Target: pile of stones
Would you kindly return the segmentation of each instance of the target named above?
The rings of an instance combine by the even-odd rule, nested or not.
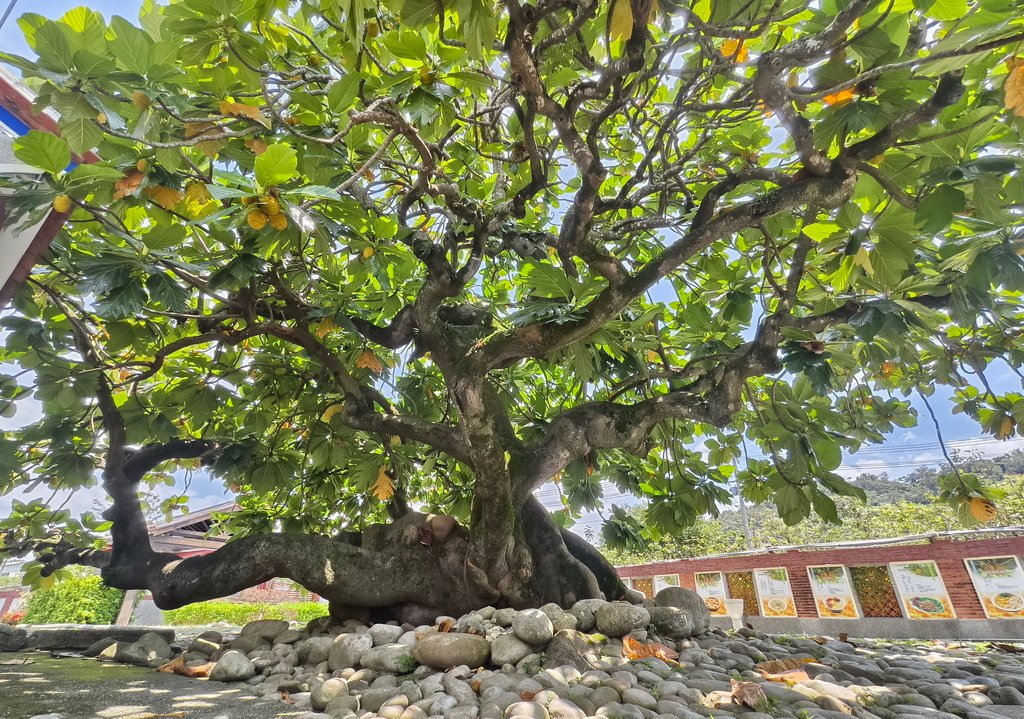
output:
[[[994,650],[984,654],[967,647],[857,640],[856,644],[822,638],[771,636],[749,629],[727,632],[710,627],[710,615],[693,591],[671,587],[641,605],[585,599],[566,610],[555,605],[523,610],[485,608],[458,618],[442,618],[433,626],[415,627],[318,618],[299,630],[282,621],[262,620],[248,624],[230,641],[217,632],[205,632],[192,640],[175,659],[181,666],[208,670],[209,680],[236,683],[270,700],[288,702],[307,719],[629,719],[851,719],[1024,719],[1024,656]],[[173,657],[176,650],[157,635],[147,635],[132,644],[98,643],[87,652],[94,656],[146,666],[159,666]]]

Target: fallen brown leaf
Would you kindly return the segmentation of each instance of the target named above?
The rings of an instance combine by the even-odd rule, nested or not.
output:
[[[627,636],[622,639],[623,645],[623,656],[628,659],[633,660],[653,657],[658,658],[664,661],[672,661],[678,658],[679,653],[667,646],[656,642],[652,642],[644,643]]]
[[[185,666],[185,659],[184,654],[182,654],[157,668],[157,672],[168,673],[175,673],[177,668]]]
[[[803,669],[793,669],[775,673],[768,672],[761,670],[760,673],[766,680],[783,683],[790,685],[809,680],[811,678]]]
[[[755,669],[762,673],[779,673],[791,670],[800,669],[803,664],[814,662],[812,658],[786,658],[766,661],[755,664]]]
[[[1011,653],[1024,653],[1024,649],[1019,645],[1001,642],[991,642],[990,645],[1004,652]]]
[[[731,681],[732,689],[731,694],[734,702],[753,708],[760,703],[765,702],[767,699],[764,689],[758,684],[754,682],[740,682],[733,680]]]

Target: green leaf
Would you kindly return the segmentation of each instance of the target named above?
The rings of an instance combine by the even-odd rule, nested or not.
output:
[[[109,45],[109,50],[116,60],[118,66],[128,71],[143,75],[147,73],[150,67],[150,49],[152,41],[145,32],[123,18],[116,16],[111,19],[111,28],[116,35]]]
[[[389,33],[383,37],[382,42],[389,52],[397,58],[414,61],[425,61],[427,57],[426,45],[419,33],[412,30],[403,30],[398,33]]]
[[[183,287],[169,274],[163,272],[159,272],[150,276],[146,282],[146,286],[153,300],[161,304],[168,309],[174,311],[184,311],[188,309],[188,291]]]
[[[112,289],[97,302],[97,308],[103,316],[113,319],[121,319],[135,316],[140,312],[146,301],[146,294],[141,281],[137,278],[133,278],[126,283]]]
[[[55,175],[65,170],[71,162],[71,151],[66,141],[50,133],[31,129],[28,133],[16,139],[13,144],[13,151],[16,158],[29,165],[38,168]]]
[[[288,182],[296,176],[298,160],[296,151],[288,145],[281,143],[276,143],[271,145],[255,159],[255,175],[257,183],[264,187],[275,186]]]
[[[406,27],[414,28],[423,26],[438,18],[439,12],[443,12],[436,0],[404,0],[402,6],[400,15],[401,19],[401,24]]]
[[[39,56],[39,63],[49,69],[70,73],[74,67],[72,48],[65,33],[57,23],[51,21],[47,21],[35,30],[34,37],[34,48]]]
[[[933,0],[932,2],[915,0],[915,5],[922,9],[927,17],[933,19],[942,21],[957,20],[962,18],[967,15],[968,7],[967,0]]]
[[[61,133],[75,153],[83,153],[96,148],[102,140],[103,136],[102,130],[96,124],[92,118],[80,118],[61,123]]]
[[[331,84],[327,94],[328,105],[332,111],[339,114],[344,112],[350,108],[358,95],[360,84],[363,78],[358,74],[354,73],[350,73]]]
[[[922,230],[929,233],[936,233],[948,227],[952,220],[955,213],[962,212],[966,206],[966,197],[962,191],[945,183],[923,197],[919,203],[915,215],[915,221]]]

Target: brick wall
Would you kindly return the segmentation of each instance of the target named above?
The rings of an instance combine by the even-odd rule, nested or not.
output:
[[[886,564],[891,562],[931,560],[936,562],[959,619],[985,619],[984,613],[963,560],[991,556],[1024,555],[1024,535],[1004,538],[962,541],[937,539],[926,544],[803,551],[795,550],[729,557],[673,560],[618,568],[619,576],[626,578],[678,574],[681,586],[694,589],[694,572],[713,571],[729,572],[784,567],[788,570],[792,590],[799,617],[818,617],[806,566],[842,564],[848,566]]]

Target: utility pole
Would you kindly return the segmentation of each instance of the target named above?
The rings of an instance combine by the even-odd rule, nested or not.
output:
[[[738,501],[745,541],[745,545],[747,550],[753,549],[753,545],[746,504],[741,491],[738,480],[734,478],[733,485]]]

